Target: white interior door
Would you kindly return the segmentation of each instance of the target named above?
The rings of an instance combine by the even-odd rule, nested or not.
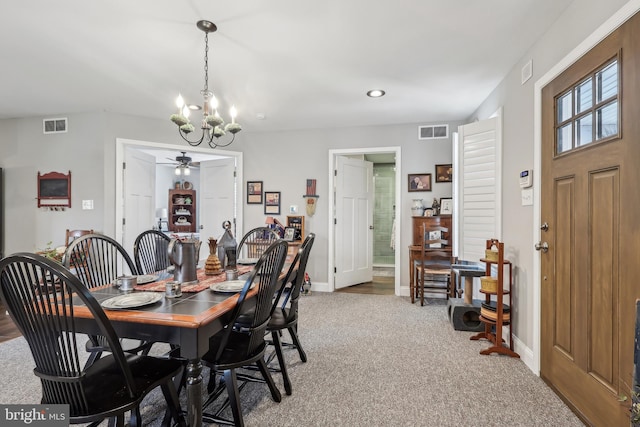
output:
[[[359,159],[337,156],[336,161],[337,168],[335,194],[336,199],[335,250],[335,289],[341,288],[352,285],[371,281],[373,276],[373,199],[374,195],[373,186],[373,163]]]
[[[200,227],[200,238],[204,247],[200,252],[200,260],[206,259],[209,253],[207,244],[209,237],[213,237],[218,241],[223,233],[222,223],[227,220],[231,221],[235,226],[237,213],[236,204],[236,157],[200,162],[200,193],[199,205]]]
[[[133,245],[137,236],[143,231],[151,229],[155,224],[155,196],[156,162],[155,157],[132,148],[126,146],[124,154],[125,166],[123,170],[124,215],[122,244],[132,257],[133,255]]]

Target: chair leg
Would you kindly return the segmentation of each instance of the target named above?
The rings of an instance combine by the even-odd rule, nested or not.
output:
[[[141,417],[140,410],[139,406],[137,406],[131,410],[131,415],[129,420],[128,425],[132,427],[141,427]]]
[[[86,362],[84,368],[85,370],[89,367],[102,356],[102,352],[90,352],[89,357]]]
[[[256,361],[257,365],[271,392],[273,400],[277,402],[281,402],[281,394],[279,390],[278,390],[265,362],[264,359],[261,358]]]
[[[301,360],[304,363],[308,362],[307,361],[307,357],[305,352],[302,347],[298,337],[297,334],[297,325],[294,327],[289,327],[288,330],[294,345],[297,349]]]
[[[414,272],[414,280],[410,281],[410,294],[411,302],[413,305],[415,301],[415,297],[414,293],[415,289],[415,285],[414,281],[416,280],[415,271]]]
[[[234,369],[224,370],[224,376],[229,402],[233,415],[235,425],[240,427],[244,426],[243,416],[240,407],[239,392],[237,379],[236,374]]]
[[[169,382],[161,385],[161,389],[167,403],[168,410],[170,414],[172,419],[176,422],[177,425],[182,426],[186,425],[185,421],[181,413],[180,405],[178,395],[175,386],[171,379]],[[166,419],[162,421],[167,421],[167,426],[171,426],[170,420],[165,418]]]
[[[282,346],[278,331],[272,331],[272,337],[275,349],[283,379],[284,387],[287,395],[292,395],[292,387],[289,379],[282,349]]]

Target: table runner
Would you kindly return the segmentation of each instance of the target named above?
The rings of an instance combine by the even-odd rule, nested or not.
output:
[[[196,293],[210,288],[211,285],[224,282],[226,281],[226,275],[224,272],[216,275],[206,275],[203,269],[199,269],[197,273],[198,282],[190,285],[182,285],[181,289],[183,293]],[[166,288],[166,283],[173,280],[172,275],[169,278],[158,281],[152,283],[134,286],[136,291],[152,291],[165,292]],[[249,272],[254,268],[250,265],[238,265],[237,268],[239,276]]]

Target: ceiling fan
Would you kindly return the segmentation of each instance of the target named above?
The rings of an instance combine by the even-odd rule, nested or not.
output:
[[[177,175],[190,175],[190,168],[199,168],[199,162],[193,162],[191,157],[187,156],[185,151],[181,151],[182,155],[175,156],[175,160],[171,158],[166,158],[172,161],[172,163],[163,163],[166,164],[176,164],[175,173]]]

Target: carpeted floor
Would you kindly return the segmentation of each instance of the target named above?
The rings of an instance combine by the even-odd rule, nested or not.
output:
[[[468,340],[472,333],[453,330],[448,321],[443,300],[430,300],[427,306],[412,305],[407,297],[315,292],[301,298],[299,335],[308,356],[308,363],[301,363],[295,350],[285,350],[294,391],[291,396],[285,396],[280,375],[273,375],[284,396],[281,403],[272,402],[265,384],[248,384],[241,396],[247,426],[485,426],[579,426],[583,425],[554,393],[518,359],[501,356],[482,356],[478,352],[487,347],[488,343]],[[37,403],[40,395],[39,383],[33,375],[28,348],[21,337],[0,345],[0,374],[3,379],[0,403]],[[147,397],[143,411],[144,425],[160,425],[163,400],[158,392]]]

